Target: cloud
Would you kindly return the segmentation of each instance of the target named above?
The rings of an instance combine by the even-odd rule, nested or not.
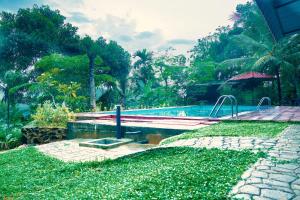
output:
[[[184,39],[180,38],[181,39],[175,39],[167,41],[167,44],[172,45],[194,45],[195,43],[195,41],[193,40]]]
[[[164,43],[157,48],[159,52],[162,52],[170,49],[170,48],[174,49],[173,53],[176,54],[183,54],[187,55],[190,53],[188,53],[196,43],[197,42],[196,40],[192,40],[180,38],[175,39],[169,40]]]
[[[149,31],[146,31],[138,33],[135,37],[138,39],[148,39],[152,37],[155,37],[155,33]]]
[[[89,23],[93,21],[89,19],[84,13],[78,12],[71,12],[68,14],[72,15],[69,17],[69,19],[71,22],[82,23]]]
[[[60,10],[61,11],[65,11],[63,12],[67,13],[71,11],[76,12],[83,6],[84,2],[84,0],[43,0],[46,4],[50,5],[50,6]]]
[[[125,42],[130,42],[134,39],[130,36],[128,35],[120,35],[119,38],[120,41]]]
[[[163,36],[160,30],[146,31],[138,31],[137,28],[136,21],[131,19],[118,17],[110,15],[105,16],[107,17],[95,20],[91,23],[95,29],[94,34],[95,32],[94,38],[101,36],[103,36],[108,39],[116,41],[122,45],[125,49],[132,53],[140,49],[146,48],[153,50],[159,45],[163,42]]]
[[[15,12],[16,12],[21,8],[31,8],[34,4],[41,5],[45,3],[45,1],[43,0],[17,0],[11,1],[13,0],[0,0],[0,6],[1,10],[0,11]]]

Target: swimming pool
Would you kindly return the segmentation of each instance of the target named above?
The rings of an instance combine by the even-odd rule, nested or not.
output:
[[[120,113],[123,115],[132,115],[153,116],[160,116],[181,117],[209,117],[209,115],[212,109],[213,109],[213,105],[203,105],[199,106],[194,106],[172,107],[163,108],[149,109],[129,110],[125,110]],[[219,112],[218,116],[216,117],[223,117],[221,116],[231,115],[231,106],[224,105]],[[258,108],[255,106],[240,106],[242,105],[238,106],[238,111],[239,113],[249,111],[254,111]],[[115,114],[115,110],[110,112],[103,112],[103,114]],[[261,109],[265,109],[269,107],[267,106],[262,106]]]

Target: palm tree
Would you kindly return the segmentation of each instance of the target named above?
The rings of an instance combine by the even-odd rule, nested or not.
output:
[[[87,36],[83,38],[81,42],[83,49],[87,55],[89,59],[89,90],[90,102],[90,106],[91,110],[95,111],[96,109],[96,96],[95,77],[95,60],[98,54],[99,54],[99,50],[100,46],[88,36]]]
[[[287,81],[292,82],[297,92],[297,73],[299,73],[299,65],[300,49],[299,45],[300,41],[300,36],[298,35],[286,38],[279,42],[274,40],[270,31],[259,9],[255,4],[247,4],[247,9],[243,8],[233,19],[235,22],[234,26],[243,28],[242,34],[232,36],[230,39],[231,44],[237,48],[239,48],[245,52],[242,56],[235,58],[226,60],[220,63],[219,67],[220,71],[229,71],[229,76],[227,78],[240,72],[251,71],[262,71],[273,75],[276,77],[278,97],[279,105],[282,101],[282,82],[286,83]]]
[[[285,39],[285,40],[278,42],[268,43],[270,42],[259,42],[248,36],[244,34],[232,37],[232,41],[241,48],[248,49],[250,54],[244,56],[240,58],[236,58],[223,61],[220,65],[229,67],[236,66],[240,66],[242,67],[244,71],[249,71],[256,70],[268,73],[274,75],[276,79],[277,84],[278,100],[280,105],[282,102],[282,74],[290,74],[294,79],[293,83],[296,88],[297,86],[297,77],[293,71],[299,67],[295,62],[296,58],[300,58],[300,48],[295,44],[299,44],[300,40],[300,36],[296,35]],[[247,66],[243,68],[242,64],[243,65]]]
[[[0,91],[4,94],[3,99],[4,103],[5,101],[7,105],[6,121],[7,119],[7,131],[10,127],[10,112],[11,104],[13,104],[15,100],[13,97],[14,97],[14,95],[22,89],[30,86],[35,83],[30,83],[26,82],[25,77],[19,72],[10,70],[5,73],[3,78],[0,82]]]
[[[138,70],[137,72],[140,79],[143,81],[144,85],[150,80],[154,78],[154,71],[152,66],[153,62],[153,53],[151,52],[149,52],[145,49],[141,50],[136,51],[133,57],[137,59],[133,66],[134,66],[134,69]]]

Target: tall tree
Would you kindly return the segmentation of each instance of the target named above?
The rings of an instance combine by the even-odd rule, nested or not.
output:
[[[6,75],[13,73],[23,75],[17,77],[18,84],[23,84],[22,80],[26,79],[27,82],[33,82],[39,73],[33,66],[40,58],[53,52],[72,54],[80,53],[79,44],[79,37],[77,34],[77,28],[68,23],[65,23],[65,17],[61,15],[58,10],[52,10],[47,6],[43,6],[39,7],[35,5],[33,8],[19,9],[17,13],[1,12],[0,15],[0,85],[10,88],[9,83],[6,81],[8,76]],[[26,95],[28,93],[22,92],[15,100],[23,100],[22,96]],[[9,92],[6,92],[7,96],[9,97]]]
[[[22,74],[11,70],[6,72],[3,78],[0,83],[0,92],[4,93],[3,101],[6,102],[7,106],[7,111],[6,115],[7,123],[7,128],[11,127],[10,126],[10,119],[11,107],[13,107],[15,103],[20,97],[23,91],[23,89],[31,85],[31,83],[28,83],[27,77],[26,77]]]
[[[111,75],[116,79],[116,83],[114,89],[118,90],[118,97],[120,97],[120,99],[116,101],[117,100],[112,100],[112,103],[120,103],[124,106],[126,106],[126,90],[128,82],[128,78],[131,66],[130,54],[124,49],[116,42],[115,41],[111,41],[107,43],[101,36],[97,41],[97,43],[100,47],[101,48],[100,53],[100,55],[103,60],[104,65],[110,67],[110,75]]]
[[[78,89],[78,95],[76,98],[72,98],[72,105],[66,104],[72,108],[83,110],[90,108],[90,103],[85,100],[89,100],[89,59],[87,55],[69,56],[65,56],[58,54],[52,54],[52,55],[44,57],[36,63],[35,67],[41,74],[37,79],[39,83],[34,89],[35,93],[40,95],[35,95],[38,101],[42,102],[46,100],[53,100],[53,97],[56,101],[61,102],[57,97],[62,96],[56,92],[60,91],[58,85],[66,85],[71,86],[77,84],[81,85]],[[98,55],[95,59],[95,71],[94,75],[96,90],[96,94],[101,86],[105,87],[109,87],[114,84],[115,78],[109,74],[110,68],[104,65],[102,60]],[[86,98],[84,99],[78,100],[78,96],[82,96]],[[77,99],[79,102],[73,102],[73,99]]]
[[[291,44],[295,44],[299,43],[299,37],[291,37],[279,42],[275,42],[272,37],[261,15],[256,7],[251,7],[251,9],[246,13],[248,17],[246,21],[248,25],[243,32],[243,33],[232,37],[230,42],[238,48],[244,49],[245,52],[246,53],[239,57],[225,60],[219,65],[229,68],[234,68],[238,66],[244,71],[262,71],[274,75],[276,78],[277,86],[278,102],[280,106],[282,103],[282,81],[286,82],[290,79],[283,76],[290,72],[294,71],[296,67],[292,61],[291,63],[291,54],[297,57],[300,50],[296,48],[292,49],[290,48]],[[296,76],[291,73],[290,76],[292,77]],[[258,29],[257,27],[262,27]],[[294,86],[295,88],[298,86]]]
[[[61,15],[58,10],[52,10],[47,6],[35,6],[30,9],[21,9],[15,14],[4,12],[0,13],[0,34],[4,38],[2,42],[3,42],[2,50],[0,55],[0,59],[6,61],[6,69],[21,70],[25,70],[34,64],[37,60],[43,56],[53,52],[66,53],[79,53],[79,37],[76,32],[78,30],[70,24],[65,22],[65,17]]]
[[[83,48],[87,55],[89,59],[89,91],[90,103],[90,107],[94,112],[96,109],[96,96],[95,77],[95,60],[100,51],[100,46],[88,36],[86,36],[82,39],[81,43]]]
[[[144,84],[144,86],[147,82],[148,81],[153,79],[154,78],[153,59],[153,52],[150,52],[145,49],[141,50],[136,51],[133,56],[136,60],[133,66],[136,71],[135,71],[137,74],[139,78]]]

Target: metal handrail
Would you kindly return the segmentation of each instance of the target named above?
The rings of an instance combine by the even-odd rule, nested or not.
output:
[[[229,95],[223,95],[221,96],[220,96],[214,106],[209,115],[211,118],[212,115],[219,103],[222,98],[226,98],[224,97]]]
[[[260,111],[260,108],[264,101],[267,100],[268,105],[271,106],[271,98],[269,97],[263,97],[259,102],[257,106],[257,110]]]
[[[223,95],[219,97],[217,101],[209,115],[210,117],[214,114],[215,118],[216,117],[222,107],[225,102],[225,100],[229,98],[231,102],[232,118],[234,117],[234,105],[235,103],[236,111],[236,119],[238,119],[238,106],[237,99],[232,95]],[[219,105],[219,103],[222,99],[222,101]],[[215,111],[215,115],[214,113]]]

